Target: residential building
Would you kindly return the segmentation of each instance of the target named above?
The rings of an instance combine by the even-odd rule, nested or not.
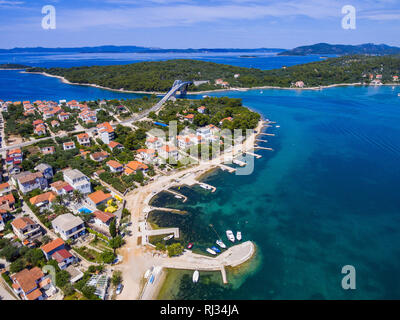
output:
[[[115,141],[111,141],[108,145],[108,146],[112,152],[115,150],[122,150],[124,148],[123,145]]]
[[[91,192],[91,188],[90,179],[85,175],[83,173],[76,169],[68,169],[63,172],[64,180],[66,182],[76,190],[80,191],[81,193],[86,194]]]
[[[148,166],[145,164],[141,162],[137,161],[131,161],[125,166],[125,170],[124,171],[126,175],[135,174],[136,174],[137,171],[140,170],[144,172],[148,170]]]
[[[10,193],[0,197],[0,210],[3,211],[10,212],[14,210],[15,200],[15,199],[12,193]]]
[[[47,180],[43,175],[41,172],[37,172],[33,173],[26,171],[27,172],[23,172],[16,175],[12,178],[17,186],[18,186],[19,190],[24,194],[28,193],[36,189],[40,189],[44,190],[48,185]]]
[[[194,118],[194,114],[189,114],[185,116],[184,115],[184,119],[191,123],[193,123]]]
[[[70,118],[70,114],[65,112],[61,112],[58,116],[58,118],[61,122],[65,122],[64,121],[69,119]]]
[[[60,180],[50,184],[51,190],[57,194],[58,195],[66,195],[72,193],[74,189],[73,188],[70,184],[62,180]]]
[[[2,196],[11,192],[11,187],[9,183],[7,182],[0,184],[0,196]]]
[[[302,81],[298,81],[296,82],[295,83],[295,87],[302,88],[304,87],[304,82]]]
[[[76,261],[76,259],[69,251],[65,249],[62,249],[57,251],[52,255],[52,259],[56,260],[60,269],[63,270],[65,269]]]
[[[52,223],[53,228],[56,233],[60,234],[61,238],[66,241],[70,239],[75,239],[85,234],[85,228],[84,223],[82,219],[69,213],[63,214],[54,219]]]
[[[60,123],[56,120],[52,120],[51,122],[51,126],[54,127],[59,127],[60,125]]]
[[[227,118],[223,118],[219,123],[221,125],[222,125],[224,121],[231,121],[234,119],[231,117],[225,117]]]
[[[90,146],[90,139],[88,134],[86,133],[82,133],[77,135],[77,140],[80,145],[85,146]]]
[[[88,123],[93,123],[97,122],[97,118],[96,111],[91,110],[89,109],[85,109],[79,114],[79,118],[87,124]]]
[[[114,141],[115,135],[114,130],[110,123],[107,122],[97,125],[97,127],[100,139],[104,142],[102,143],[109,144],[113,139]]]
[[[40,247],[47,260],[50,260],[52,255],[57,251],[63,249],[65,249],[65,242],[60,238],[56,238],[58,239],[53,240],[46,244]]]
[[[55,293],[55,289],[51,281],[50,275],[45,275],[39,267],[35,267],[31,269],[25,269],[15,274],[11,275],[12,285],[14,291],[24,300],[42,300]]]
[[[63,143],[63,149],[66,150],[71,150],[75,148],[76,148],[75,145],[75,144],[72,140],[71,142],[67,142]]]
[[[179,154],[177,149],[173,146],[168,145],[164,145],[161,149],[159,153],[160,156],[165,159],[174,159],[177,161],[179,158]]]
[[[41,153],[44,155],[50,154],[54,154],[55,152],[55,147],[53,146],[49,146],[41,148]]]
[[[187,136],[182,136],[178,135],[176,139],[176,143],[178,147],[179,148],[185,150],[190,147],[194,144],[192,140]]]
[[[114,160],[111,160],[106,163],[109,168],[111,172],[118,173],[125,171],[123,165],[118,162]]]
[[[148,139],[147,137],[146,144],[147,148],[156,150],[162,147],[163,144],[161,140],[157,137],[149,137]]]
[[[152,162],[155,160],[156,156],[156,151],[153,149],[138,149],[137,152],[139,155],[143,160],[143,161]]]
[[[98,211],[93,212],[94,217],[93,218],[94,224],[99,227],[102,228],[108,228],[110,224],[110,223],[115,217],[112,213],[100,211],[101,210],[96,210]]]
[[[206,107],[204,106],[202,106],[198,108],[197,111],[202,114],[204,114],[206,110]]]
[[[98,190],[88,195],[89,202],[95,207],[99,206],[97,205],[105,204],[114,197],[109,193],[105,193],[101,190]]]
[[[93,161],[98,162],[99,162],[103,161],[109,157],[109,155],[108,153],[104,151],[99,151],[101,152],[96,152],[90,155],[90,157]]]
[[[49,179],[53,178],[53,170],[52,166],[49,165],[45,163],[41,163],[34,168],[37,171],[41,172],[45,178],[49,180]]]
[[[27,240],[31,241],[35,239],[36,239],[42,235],[42,230],[39,224],[38,224],[28,217],[22,217],[20,218],[14,219],[11,223],[13,230],[14,234],[21,240]]]
[[[54,191],[50,191],[33,197],[29,200],[31,204],[37,207],[42,207],[44,206],[49,207],[55,202],[57,195]]]

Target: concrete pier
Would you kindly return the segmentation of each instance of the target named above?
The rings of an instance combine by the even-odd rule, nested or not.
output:
[[[228,171],[230,173],[234,173],[237,169],[231,167],[226,165],[221,164],[219,165],[222,170],[224,171]]]
[[[271,136],[275,136],[275,134],[269,133],[259,133],[259,135]]]
[[[237,164],[242,167],[246,165],[246,163],[242,161],[237,159],[233,159],[232,162],[236,164]]]
[[[150,206],[148,211],[153,211],[153,210],[169,212],[181,214],[185,214],[187,213],[186,211],[178,210],[179,209],[166,208],[156,207]]]
[[[269,140],[259,139],[255,139],[255,141],[260,142],[262,142],[267,143],[268,141]]]
[[[184,200],[181,202],[185,202],[189,199],[184,195],[179,193],[173,190],[167,189],[163,190],[167,192],[168,192],[182,198]]]
[[[256,157],[258,159],[262,158],[262,156],[251,152],[248,152],[247,150],[246,154]]]
[[[272,148],[264,147],[256,146],[253,148],[257,149],[261,149],[265,150],[274,151]]]

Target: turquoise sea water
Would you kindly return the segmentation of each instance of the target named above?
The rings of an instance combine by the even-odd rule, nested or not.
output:
[[[217,282],[210,286],[217,295],[211,298],[256,299],[400,299],[400,199],[399,195],[400,179],[400,106],[399,87],[344,87],[313,91],[275,90],[219,93],[211,95],[243,98],[245,105],[259,112],[265,117],[277,122],[280,127],[267,129],[276,137],[265,137],[274,151],[256,151],[264,157],[256,161],[255,172],[248,176],[238,176],[224,172],[214,173],[205,180],[218,188],[214,195],[198,189],[180,190],[190,195],[185,207],[196,223],[181,222],[192,237],[198,237],[197,241],[215,241],[214,235],[208,226],[211,222],[219,234],[224,235],[226,229],[242,230],[244,240],[254,240],[257,246],[257,258],[244,269],[229,273],[231,285],[223,288]],[[62,85],[56,93],[52,88],[59,85],[59,80],[40,77],[37,83],[38,88],[60,97],[72,97],[76,88],[82,90],[78,99],[104,98],[118,93],[91,88]],[[341,270],[344,265],[354,265],[357,273],[357,290],[344,291],[341,287]],[[189,286],[187,282],[182,282],[181,298],[210,298],[210,293],[206,293],[203,286]],[[37,97],[28,78],[21,83],[27,99],[46,98],[46,96]],[[5,99],[4,92],[16,92],[2,81],[0,99]],[[179,201],[164,200],[179,207]]]

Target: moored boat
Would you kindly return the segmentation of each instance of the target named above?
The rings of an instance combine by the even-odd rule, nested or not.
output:
[[[220,246],[220,247],[225,249],[226,247],[226,246],[223,242],[222,240],[218,240],[217,239],[216,244]]]
[[[220,249],[215,246],[212,246],[211,249],[217,253],[220,253],[222,251]]]
[[[226,233],[228,239],[232,242],[236,241],[235,240],[235,238],[233,232],[231,230],[227,230]]]
[[[167,241],[168,240],[172,239],[174,236],[172,233],[171,235],[169,235],[163,238],[163,240]]]
[[[240,231],[237,231],[236,238],[239,242],[240,241],[242,240],[242,235]]]
[[[193,283],[197,283],[199,279],[199,271],[197,270],[195,270],[192,277]]]
[[[213,250],[209,248],[207,248],[206,251],[211,254],[214,255],[216,255],[216,252]]]
[[[193,247],[193,243],[189,243],[187,246],[188,249],[191,249]]]

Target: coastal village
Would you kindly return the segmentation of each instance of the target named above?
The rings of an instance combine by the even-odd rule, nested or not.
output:
[[[152,298],[151,285],[161,266],[186,269],[200,269],[221,271],[225,283],[226,277],[224,266],[235,266],[250,258],[254,251],[254,245],[248,241],[224,250],[214,247],[201,254],[191,253],[191,243],[177,243],[164,247],[157,246],[148,239],[155,234],[179,239],[179,230],[152,230],[145,221],[152,208],[149,202],[154,195],[175,185],[189,185],[198,184],[206,190],[215,191],[214,187],[198,181],[196,177],[214,167],[234,172],[234,167],[223,164],[222,156],[209,154],[209,144],[221,151],[226,143],[231,144],[232,162],[240,166],[245,165],[242,161],[233,159],[235,155],[248,153],[258,158],[254,151],[257,135],[269,122],[261,121],[260,116],[243,106],[239,99],[205,97],[201,100],[170,99],[160,110],[150,112],[136,121],[134,116],[150,108],[156,98],[146,97],[135,101],[114,100],[80,101],[0,101],[0,138],[2,155],[0,169],[0,270],[7,293],[15,299],[38,300],[115,299],[124,290],[128,251],[138,244],[158,259],[159,267],[148,269],[145,275],[147,281],[143,288],[144,271],[139,268],[136,275],[140,288],[134,288],[139,295],[134,298]],[[171,137],[154,136],[152,129],[167,132],[171,120],[177,123],[179,133]],[[232,138],[224,135],[224,130],[251,130],[253,134],[249,137]],[[206,145],[207,159],[202,158],[203,152],[192,153]],[[184,200],[185,196],[171,190],[177,198]]]

